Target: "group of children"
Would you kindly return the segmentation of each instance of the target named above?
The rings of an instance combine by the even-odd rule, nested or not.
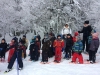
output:
[[[83,64],[84,63],[82,54],[83,50],[83,43],[81,38],[78,32],[75,32],[74,36],[72,38],[72,35],[70,34],[65,35],[65,36],[64,40],[61,35],[58,35],[57,38],[53,35],[51,34],[45,34],[43,39],[42,40],[42,46],[41,43],[40,39],[36,36],[35,35],[34,39],[32,39],[30,46],[30,60],[33,61],[31,60],[36,61],[38,61],[38,59],[40,55],[40,48],[42,51],[42,58],[41,63],[45,64],[48,63],[48,59],[54,56],[55,56],[54,62],[59,63],[61,62],[62,56],[62,52],[64,49],[65,56],[64,58],[68,60],[72,57],[72,61],[70,62],[75,63],[78,57],[79,62],[78,60],[79,65],[80,64]],[[97,32],[92,32],[88,39],[89,39],[88,42],[89,46],[89,50],[88,55],[89,53],[89,59],[86,60],[91,62],[89,63],[95,63],[96,57],[96,53],[98,49],[99,45],[99,41],[98,34]],[[64,47],[65,45],[65,49]]]
[[[20,70],[24,67],[23,66],[22,58],[26,58],[26,50],[28,46],[28,41],[27,43],[26,35],[23,35],[23,36],[22,40],[21,37],[19,41],[17,37],[14,37],[9,44],[7,44],[5,39],[2,39],[0,45],[0,62],[4,62],[5,60],[5,55],[7,51],[8,53],[8,68],[7,66],[8,69],[4,72],[8,72],[11,71],[11,70],[16,59],[17,59],[18,66],[18,70],[19,68]]]
[[[72,58],[71,64],[72,63],[76,63],[77,61],[77,63],[82,64],[84,63],[82,54],[83,50],[83,42],[80,36],[79,37],[79,32],[75,32],[73,38],[71,34],[67,34],[62,36],[63,35],[57,35],[57,37],[55,37],[55,35],[53,33],[45,34],[43,40],[42,38],[42,42],[41,39],[40,35],[38,35],[34,36],[30,42],[30,46],[29,48],[30,52],[29,50],[30,61],[38,61],[41,53],[40,49],[41,51],[42,49],[42,58],[41,63],[45,64],[48,63],[48,59],[54,56],[55,56],[54,61],[56,63],[60,63],[62,58],[62,52],[63,50],[65,54],[64,58],[68,60]],[[8,58],[8,67],[7,71],[4,72],[9,72],[12,68],[13,65],[15,61],[16,58],[19,65],[19,69],[18,67],[19,70],[23,69],[23,63],[22,58],[26,58],[26,50],[28,46],[28,40],[27,40],[25,35],[23,35],[23,38],[18,40],[17,36],[12,39],[10,44],[7,44],[5,39],[2,39],[0,45],[0,61],[4,61],[5,57],[5,53],[8,51],[9,51]],[[88,41],[88,50],[89,58],[90,59],[86,60],[93,64],[94,63],[96,62],[96,54],[99,47],[99,40],[98,35],[99,35],[96,31],[92,31],[88,38],[87,37]],[[78,63],[77,60],[78,59]]]

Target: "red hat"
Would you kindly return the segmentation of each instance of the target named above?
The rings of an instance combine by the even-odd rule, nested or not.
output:
[[[76,32],[75,31],[74,36],[78,36],[79,34],[80,33]]]

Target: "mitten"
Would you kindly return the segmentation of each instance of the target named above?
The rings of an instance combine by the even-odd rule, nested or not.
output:
[[[80,31],[77,32],[80,33]]]

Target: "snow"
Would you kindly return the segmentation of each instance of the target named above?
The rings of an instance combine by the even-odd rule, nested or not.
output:
[[[81,27],[83,24],[84,20],[90,20],[90,24],[94,25],[95,26],[97,31],[100,32],[100,19],[98,15],[100,15],[100,10],[99,12],[100,6],[100,0],[72,0],[76,3],[74,4],[69,5],[69,0],[59,0],[61,1],[55,0],[9,0],[11,1],[4,0],[0,0],[0,25],[0,34],[2,34],[2,36],[0,39],[1,40],[4,36],[4,32],[8,34],[5,35],[5,37],[8,43],[14,36],[12,37],[9,36],[10,32],[12,34],[13,31],[10,31],[12,30],[16,31],[17,28],[20,31],[26,31],[31,29],[36,31],[36,34],[39,34],[43,39],[44,33],[44,32],[49,31],[50,27],[52,27],[55,33],[56,33],[62,29],[65,23],[68,23],[72,29],[73,31],[77,31],[81,29]],[[24,68],[21,72],[20,70],[20,75],[59,75],[63,75],[61,74],[68,75],[99,75],[100,73],[100,53],[100,47],[99,50],[97,54],[97,60],[99,63],[95,64],[72,64],[68,63],[72,60],[68,60],[62,59],[62,60],[63,61],[59,64],[55,64],[53,63],[54,57],[49,59],[50,64],[44,64],[46,65],[40,64],[41,58],[40,56],[40,60],[38,62],[34,62],[28,61],[29,59],[29,55],[24,61],[23,59],[24,64]],[[0,61],[0,71],[1,69],[0,75],[4,75],[4,72],[7,68],[8,63],[7,62],[7,53],[6,55],[6,61],[5,63],[1,63]],[[16,65],[16,61],[15,63],[12,71],[6,74],[7,75],[17,75]],[[29,32],[27,35],[27,39],[30,41],[31,39],[35,34]],[[88,59],[88,55],[83,54],[84,59]],[[17,38],[22,37],[23,34],[22,34]],[[29,52],[28,51],[27,49],[27,55]],[[9,30],[10,27],[11,30]],[[63,56],[63,58],[64,57],[64,53]],[[60,6],[59,4],[60,1]]]
[[[19,71],[19,75],[99,75],[100,73],[100,47],[99,50],[97,54],[97,62],[99,63],[93,64],[74,64],[68,63],[72,60],[71,59],[69,60],[63,59],[64,55],[62,52],[63,56],[62,57],[62,62],[58,64],[56,64],[53,62],[54,58],[54,57],[49,59],[49,62],[51,63],[47,64],[43,64],[39,63],[41,62],[41,57],[40,55],[39,61],[35,62],[31,61],[29,61],[29,56],[25,59],[23,59],[24,67],[22,71]],[[4,75],[4,72],[7,68],[8,63],[7,62],[7,53],[6,56],[6,62],[4,63],[0,63],[0,71],[1,69],[0,75]],[[15,60],[15,63],[13,67],[13,70],[10,72],[5,74],[8,75],[17,75],[17,66],[16,68],[17,64]],[[84,60],[88,59],[88,55],[84,54],[83,53]],[[29,50],[27,50],[27,55],[29,52]]]

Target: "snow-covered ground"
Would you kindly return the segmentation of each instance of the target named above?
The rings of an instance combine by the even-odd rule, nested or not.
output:
[[[19,23],[21,22],[22,24],[20,28],[17,29],[22,30],[26,30],[28,26],[37,32],[41,32],[41,36],[43,39],[43,34],[45,30],[44,29],[46,28],[41,28],[41,26],[45,26],[47,27],[46,30],[48,31],[50,26],[49,23],[50,21],[50,25],[52,20],[54,21],[54,25],[53,28],[56,30],[57,26],[55,26],[56,22],[57,24],[58,22],[57,14],[59,16],[57,13],[58,10],[51,12],[50,13],[50,9],[54,8],[53,9],[55,10],[55,3],[58,1],[56,0],[55,1],[53,5],[53,0],[52,1],[42,0],[9,0],[11,1],[4,0],[0,0],[0,10],[1,8],[0,15],[0,27],[4,27],[2,28],[0,33],[5,33],[2,30],[6,29],[8,33],[8,31],[9,27],[14,28],[15,28],[15,25],[19,26],[20,25],[12,22],[14,22],[18,21]],[[38,62],[27,61],[29,60],[29,56],[24,60],[23,61],[24,65],[24,69],[18,73],[20,74],[18,75],[100,75],[100,47],[99,50],[97,54],[97,62],[99,63],[93,64],[72,64],[68,63],[72,60],[68,60],[62,59],[62,61],[62,62],[58,64],[53,63],[54,57],[49,59],[50,64],[44,64],[46,65],[40,64],[41,60],[41,56]],[[61,28],[63,27],[63,23],[68,22],[70,22],[71,18],[71,17],[75,18],[75,21],[77,21],[71,25],[75,25],[71,28],[76,29],[80,27],[80,25],[84,25],[83,24],[82,22],[85,21],[80,19],[83,15],[83,19],[85,18],[90,20],[90,22],[93,18],[93,25],[98,28],[96,28],[99,33],[100,31],[100,19],[98,15],[100,15],[100,10],[99,12],[100,6],[100,0],[74,0],[75,4],[75,7],[71,13],[70,12],[72,5],[68,5],[68,0],[61,0],[61,3],[65,5],[63,8],[65,10],[60,14],[64,13],[64,17],[63,14],[60,18],[62,24],[60,24],[60,21],[59,24]],[[4,72],[7,68],[8,63],[7,62],[7,54],[6,56],[6,61],[5,63],[1,63],[0,61],[0,75],[4,75]],[[16,61],[14,65],[12,71],[6,74],[7,75],[17,75],[16,64],[17,66]],[[30,40],[34,34],[32,33],[28,33],[27,36],[28,40]],[[5,38],[6,38],[7,42],[8,42],[14,37],[11,37],[7,34]],[[83,54],[84,60],[87,59],[88,59],[88,55]],[[77,22],[79,22],[80,23],[79,25],[75,24]],[[84,12],[80,14],[79,14],[82,10]],[[1,40],[4,37],[0,38],[0,39]],[[27,55],[28,53],[29,49],[28,51],[27,49]],[[17,10],[20,8],[20,11]],[[64,53],[63,56],[62,58],[64,57]],[[41,25],[40,26],[40,27],[37,26]],[[85,16],[84,14],[85,11]],[[71,15],[73,14],[74,16]],[[51,19],[48,18],[50,17]],[[55,14],[56,11],[56,15]],[[44,11],[41,11],[42,10]],[[22,38],[22,35],[21,36]],[[81,21],[81,23],[80,22]]]
[[[69,60],[63,59],[64,55],[63,53],[62,62],[58,64],[56,64],[53,62],[54,58],[54,57],[49,59],[49,62],[51,63],[47,64],[43,64],[39,63],[41,62],[41,56],[39,60],[40,61],[35,62],[31,61],[29,61],[29,56],[25,59],[23,60],[24,64],[24,69],[21,71],[19,71],[19,75],[100,75],[100,47],[99,50],[97,54],[97,62],[99,63],[93,64],[74,64],[68,63],[72,60],[71,59]],[[1,63],[0,61],[0,71],[1,69],[0,75],[17,75],[17,64],[16,61],[13,67],[13,70],[11,72],[4,74],[4,72],[7,68],[8,63],[7,62],[7,54],[6,57],[6,61],[5,63]],[[88,59],[88,55],[84,54],[83,53],[84,60]],[[27,55],[29,51],[30,50],[27,50]]]

